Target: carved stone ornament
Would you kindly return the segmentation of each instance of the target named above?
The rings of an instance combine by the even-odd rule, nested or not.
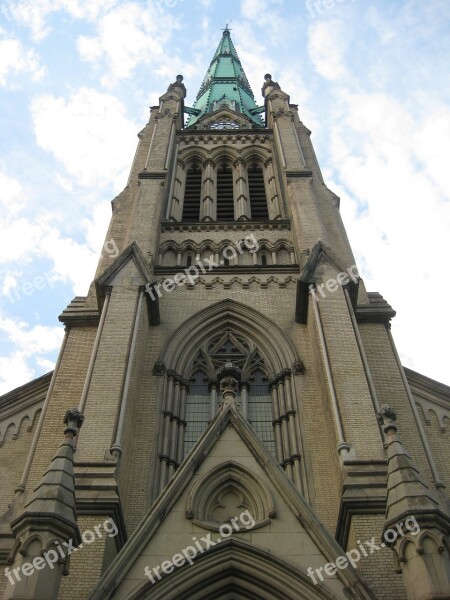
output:
[[[378,413],[377,418],[379,423],[383,428],[385,433],[390,429],[397,430],[396,421],[396,413],[392,410],[390,406],[386,404],[382,404],[380,408],[380,413]]]
[[[77,435],[78,429],[80,429],[84,421],[84,416],[79,412],[77,408],[74,408],[67,411],[64,418],[64,423],[67,427],[66,428],[65,433],[73,433],[74,436]]]
[[[154,366],[153,371],[154,375],[158,376],[162,376],[164,374],[165,370],[165,364],[161,361],[157,361]]]

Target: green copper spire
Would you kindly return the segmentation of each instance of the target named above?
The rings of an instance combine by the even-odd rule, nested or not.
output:
[[[264,127],[263,122],[259,114],[263,110],[257,107],[252,91],[231,38],[230,31],[227,26],[224,30],[222,38],[201,86],[193,108],[186,111],[191,115],[186,126],[189,127],[194,125],[208,113],[213,113],[223,108],[227,108],[248,118],[251,122],[251,127]]]

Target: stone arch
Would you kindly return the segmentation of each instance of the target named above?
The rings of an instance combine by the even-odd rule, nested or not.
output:
[[[162,351],[160,359],[165,365],[167,369],[173,370],[185,377],[196,346],[198,346],[215,332],[219,332],[230,327],[253,339],[268,360],[273,376],[284,369],[291,367],[298,358],[292,344],[278,326],[257,310],[232,300],[226,299],[206,308],[188,319],[177,329]]]
[[[337,596],[324,585],[314,586],[310,579],[298,569],[267,551],[257,548],[247,542],[234,538],[223,540],[221,545],[213,548],[207,553],[199,556],[192,565],[183,566],[155,583],[146,582],[127,598],[131,600],[228,600],[238,598],[245,600],[336,600]],[[342,592],[341,599],[346,596]]]
[[[239,153],[236,149],[229,146],[221,146],[213,150],[211,154],[211,158],[215,163],[217,165],[224,161],[228,161],[232,166],[236,160],[240,157]]]
[[[218,509],[228,509],[223,500],[224,496],[231,493],[239,499],[232,513],[234,515],[247,510],[253,517],[255,524],[252,529],[267,525],[271,518],[275,518],[276,512],[273,500],[270,493],[262,484],[255,475],[241,465],[231,460],[219,465],[209,472],[194,485],[187,499],[186,516],[199,526],[211,530],[218,531],[222,523],[226,521],[227,516],[221,515],[219,520],[214,518]]]
[[[271,155],[270,150],[263,148],[253,147],[252,146],[245,148],[242,152],[242,157],[248,166],[251,162],[255,162],[260,163],[263,168],[265,162]]]
[[[231,300],[226,299],[202,310],[185,321],[174,333],[165,346],[157,363],[164,378],[161,387],[160,411],[161,419],[161,432],[158,450],[160,460],[159,493],[163,490],[185,457],[185,439],[192,445],[193,437],[185,438],[185,432],[191,422],[186,416],[186,406],[191,409],[193,405],[189,396],[189,380],[200,349],[205,347],[215,335],[220,336],[228,332],[249,341],[249,352],[256,347],[261,358],[258,364],[265,364],[264,374],[267,378],[267,393],[260,396],[264,409],[254,426],[260,430],[262,444],[267,444],[291,481],[302,491],[304,484],[304,472],[301,465],[301,458],[303,454],[300,430],[301,408],[297,401],[296,385],[292,368],[299,360],[291,342],[278,326],[261,313],[252,308]],[[201,405],[201,417],[196,422],[196,428],[200,435],[207,427],[210,420],[216,413],[221,399],[214,373],[221,358],[216,355],[216,367],[209,372],[210,400],[210,413],[206,408],[204,401],[198,401]],[[249,390],[249,382],[242,379],[241,404],[243,417],[247,418],[247,405]],[[243,362],[245,353],[236,362],[242,367],[247,367]],[[266,429],[269,422],[274,431]]]
[[[205,163],[209,157],[208,152],[203,149],[199,147],[189,147],[180,151],[179,159],[183,161],[183,165],[186,170],[196,163],[203,168]]]

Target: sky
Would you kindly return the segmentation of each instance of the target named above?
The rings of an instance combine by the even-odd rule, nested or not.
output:
[[[298,106],[301,119],[312,132],[312,139],[326,183],[341,199],[341,211],[360,271],[369,291],[379,291],[398,312],[391,327],[404,365],[450,385],[448,339],[450,328],[448,259],[450,234],[450,2],[446,0],[281,0],[130,0],[0,0],[0,395],[53,369],[64,332],[56,318],[75,295],[86,295],[104,241],[111,212],[111,200],[124,188],[137,144],[137,135],[148,120],[149,110],[180,72],[188,89],[187,105],[191,107],[226,23],[230,23],[231,34],[258,103],[262,104],[261,89],[265,73],[270,73]]]

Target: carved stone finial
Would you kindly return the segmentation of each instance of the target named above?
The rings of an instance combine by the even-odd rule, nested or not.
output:
[[[231,362],[227,362],[217,370],[217,379],[220,385],[224,401],[225,402],[234,401],[237,392],[239,388],[239,384],[241,379],[241,370],[236,365]]]
[[[267,73],[264,77],[265,81],[262,88],[262,93],[263,97],[266,97],[272,90],[276,89],[280,89],[280,87],[278,83],[273,81],[272,79],[272,75]]]
[[[298,359],[294,361],[293,366],[293,370],[294,374],[304,374],[305,372],[305,367],[303,361],[299,359]]]
[[[66,412],[63,423],[67,426],[64,432],[67,436],[70,432],[74,438],[78,433],[78,431],[81,427],[84,421],[84,417],[77,408],[72,408]]]
[[[377,418],[379,423],[383,428],[384,432],[386,433],[391,429],[394,433],[397,431],[396,420],[396,413],[392,410],[390,406],[386,404],[382,404],[380,408],[380,413],[378,413]]]
[[[153,374],[157,376],[160,376],[164,374],[166,367],[165,369],[165,365],[162,361],[158,360],[155,364],[153,370]]]

